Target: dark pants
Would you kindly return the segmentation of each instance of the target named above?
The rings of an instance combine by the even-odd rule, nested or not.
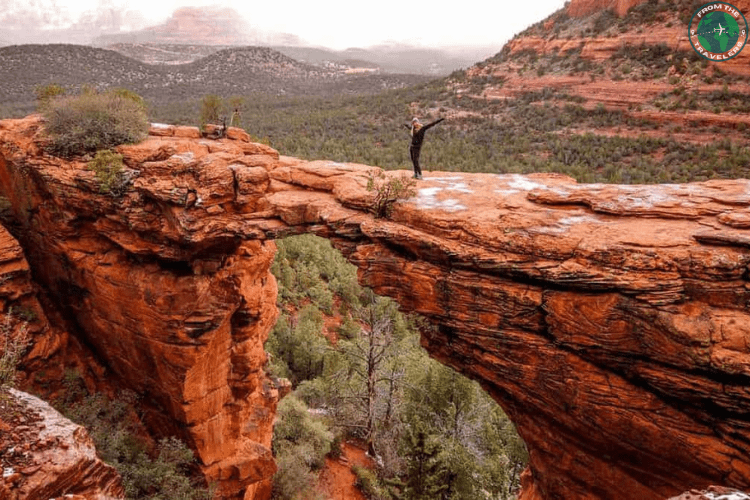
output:
[[[422,176],[422,172],[419,163],[419,159],[421,147],[416,147],[410,144],[409,149],[410,157],[413,164],[414,175],[420,177]]]

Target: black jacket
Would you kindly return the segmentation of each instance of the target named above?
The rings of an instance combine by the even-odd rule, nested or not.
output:
[[[420,148],[424,139],[424,135],[427,129],[428,129],[444,120],[444,118],[441,118],[433,122],[427,124],[415,131],[413,126],[406,124],[405,123],[405,127],[410,128],[412,137],[411,144],[412,148]]]

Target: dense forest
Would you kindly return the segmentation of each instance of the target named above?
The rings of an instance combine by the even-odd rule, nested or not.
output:
[[[395,302],[358,285],[355,268],[326,240],[309,234],[280,240],[272,270],[279,285],[278,305],[282,313],[265,346],[272,356],[270,374],[290,379],[296,389],[280,402],[273,446],[280,469],[275,478],[275,499],[315,498],[315,471],[323,465],[325,454],[337,453],[340,440],[356,440],[367,448],[378,464],[375,470],[355,468],[361,489],[372,499],[514,499],[527,458],[525,447],[499,406],[475,383],[428,357],[419,344],[420,319],[401,315]]]

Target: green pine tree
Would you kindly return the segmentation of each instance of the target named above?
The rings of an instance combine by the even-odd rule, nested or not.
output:
[[[439,436],[430,433],[420,424],[407,429],[401,442],[400,452],[407,462],[407,471],[405,485],[400,497],[404,500],[436,500],[445,498],[448,487],[448,458],[442,445]]]

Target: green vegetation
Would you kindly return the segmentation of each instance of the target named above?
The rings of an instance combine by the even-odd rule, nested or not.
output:
[[[286,499],[311,498],[314,492],[311,487],[316,477],[313,471],[320,469],[325,464],[325,456],[330,452],[333,436],[324,423],[310,414],[305,403],[292,394],[284,398],[278,406],[276,422],[274,426],[273,449],[279,469],[274,477],[273,496],[278,499]]]
[[[708,61],[700,57],[693,51],[676,51],[663,43],[653,45],[645,44],[635,45],[626,45],[620,48],[610,59],[610,63],[617,68],[622,68],[626,66],[631,68],[629,79],[634,80],[647,80],[663,78],[672,66],[685,76],[702,75],[708,66]],[[673,76],[667,81],[673,85],[680,83],[680,77]]]
[[[394,497],[392,493],[384,482],[380,480],[376,473],[366,467],[353,465],[352,470],[356,478],[356,485],[369,500],[388,500]]]
[[[41,85],[36,88],[35,92],[37,103],[37,108],[40,112],[48,105],[51,100],[63,96],[66,92],[64,87],[53,83],[54,84]]]
[[[145,138],[149,126],[144,103],[137,95],[129,91],[117,89],[102,93],[90,90],[75,96],[59,96],[49,99],[42,108],[46,121],[46,130],[50,137],[50,152],[57,155],[67,157],[92,153],[98,150],[111,148],[121,144],[137,142]]]
[[[239,96],[235,96],[225,99],[214,94],[209,94],[202,97],[200,103],[200,127],[202,128],[207,124],[218,124],[222,122],[222,119],[226,119],[228,126],[238,127],[242,127],[240,109],[245,104],[245,99]]]
[[[416,180],[407,176],[388,177],[381,171],[376,174],[370,173],[368,179],[367,190],[374,193],[374,200],[371,207],[371,210],[377,218],[386,218],[390,217],[395,203],[401,200],[405,200],[413,197],[416,193]]]
[[[739,134],[733,129],[726,129],[734,139],[704,145],[677,141],[664,130],[660,139],[647,136],[618,136],[617,128],[649,130],[668,127],[632,116],[624,111],[586,107],[582,99],[554,89],[530,92],[505,101],[489,101],[456,95],[447,89],[443,80],[420,86],[387,92],[374,96],[296,97],[248,96],[240,108],[247,132],[286,154],[302,158],[362,163],[389,169],[412,169],[408,158],[408,134],[403,125],[409,116],[418,115],[428,120],[447,115],[447,121],[427,137],[422,153],[423,170],[504,173],[558,172],[572,176],[580,182],[642,183],[681,182],[750,176],[746,131]],[[619,59],[618,64],[629,64],[632,70],[626,77],[639,78],[647,70],[657,72],[663,70],[654,61],[653,68],[645,66],[661,49],[629,48],[636,57]],[[152,109],[155,121],[197,123],[198,116],[184,117],[185,108],[168,105]],[[581,130],[612,129],[613,134],[585,134]],[[740,101],[733,100],[732,106],[739,110]],[[695,131],[709,131],[697,124]],[[452,117],[456,112],[463,113],[460,118]]]
[[[17,369],[30,342],[28,331],[28,321],[17,321],[11,309],[0,322],[0,390],[6,389],[14,386],[16,381]]]
[[[100,191],[104,193],[119,193],[123,186],[123,156],[111,150],[100,150],[88,164],[88,168],[94,171],[99,184]]]
[[[201,102],[200,124],[202,129],[207,124],[218,124],[220,116],[222,112],[223,105],[222,100],[220,97],[213,94],[210,94],[203,97]]]
[[[518,487],[520,474],[528,458],[523,444],[501,409],[477,384],[429,358],[419,345],[417,329],[418,319],[403,316],[394,302],[357,285],[355,269],[326,241],[308,234],[278,241],[278,253],[272,269],[279,285],[279,307],[283,312],[266,345],[272,359],[271,373],[290,378],[296,390],[281,403],[273,444],[280,468],[275,480],[275,499],[295,498],[292,492],[311,492],[316,470],[327,447],[344,438],[360,441],[377,460],[378,466],[373,470],[355,468],[359,486],[369,498],[385,500],[408,499],[485,499],[512,498]]]
[[[78,375],[72,371],[67,373],[64,382],[66,389],[62,400],[57,401],[56,405],[60,411],[73,421],[85,427],[93,439],[101,459],[115,468],[122,477],[126,495],[129,500],[207,500],[211,498],[210,491],[192,477],[196,464],[191,450],[181,441],[174,437],[165,437],[154,443],[145,438],[146,434],[135,411],[138,397],[131,391],[120,391],[117,399],[110,399],[102,393],[89,394]]]
[[[681,14],[683,9],[689,9],[688,5],[690,2],[667,0],[644,2],[630,8],[624,17],[615,21],[621,26],[632,26],[641,27],[653,24],[663,24],[672,16],[668,15],[673,12]]]
[[[692,110],[703,110],[718,114],[722,113],[747,114],[750,110],[750,104],[745,93],[734,91],[730,91],[727,84],[724,84],[721,90],[714,90],[708,93],[700,93],[695,89],[683,84],[679,84],[669,92],[662,93],[653,100],[653,104],[659,109],[671,111]]]

